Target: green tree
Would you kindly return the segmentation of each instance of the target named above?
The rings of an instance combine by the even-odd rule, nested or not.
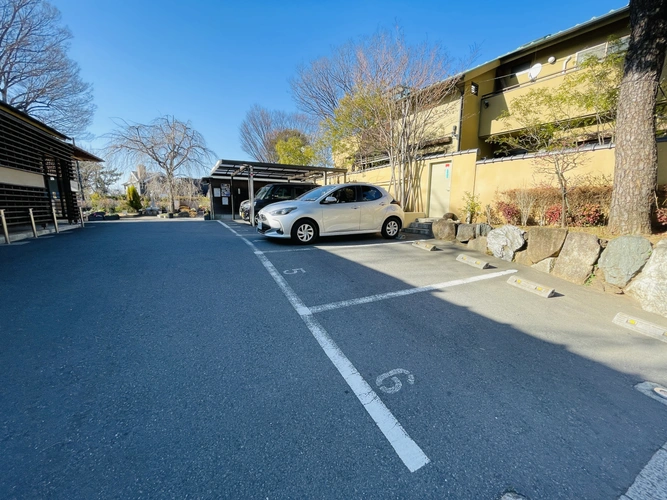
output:
[[[629,8],[631,32],[620,90],[618,109],[616,150],[613,188],[609,222],[609,228],[612,233],[629,234],[649,233],[651,229],[651,212],[657,184],[657,156],[655,111],[660,80],[667,50],[667,3],[663,0],[631,0]]]
[[[565,103],[583,117],[582,125],[587,125],[590,134],[594,135],[599,144],[615,141],[616,119],[620,84],[623,71],[623,65],[625,54],[625,47],[621,40],[611,38],[607,44],[607,52],[605,57],[590,56],[578,63],[577,70],[567,74],[557,92]]]
[[[293,135],[299,135],[305,138],[310,136],[313,128],[305,115],[294,113],[288,113],[276,110],[272,111],[255,104],[247,113],[240,127],[239,133],[242,150],[258,161],[263,162],[276,163],[280,162],[278,153],[275,146],[279,140],[285,139]],[[305,142],[311,142],[307,138]]]
[[[106,166],[100,163],[88,161],[82,161],[78,163],[80,177],[82,185],[83,193],[88,196],[95,193],[106,196],[110,193],[112,186],[121,178],[122,173],[115,168]]]
[[[134,185],[129,185],[127,189],[127,195],[126,193],[127,201],[128,205],[133,209],[137,211],[141,209],[142,207],[141,199],[137,190]]]
[[[293,136],[283,139],[277,141],[275,147],[276,151],[278,154],[278,162],[283,164],[300,165],[312,165],[316,157],[314,149],[310,146],[308,144],[304,137],[293,135]]]

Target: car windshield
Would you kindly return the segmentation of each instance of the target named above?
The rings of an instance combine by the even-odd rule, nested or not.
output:
[[[271,186],[263,186],[255,195],[255,199],[261,200],[265,198],[268,194],[270,191]]]
[[[296,198],[297,200],[304,201],[315,201],[319,198],[326,193],[334,190],[338,186],[334,185],[328,185],[313,189],[307,192]]]

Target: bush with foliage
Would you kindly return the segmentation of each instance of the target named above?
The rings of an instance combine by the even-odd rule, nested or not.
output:
[[[561,218],[561,204],[552,205],[546,209],[544,214],[545,220],[548,225],[553,225],[560,224]]]
[[[510,202],[502,201],[503,200],[496,202],[496,209],[506,224],[518,225],[521,219],[521,212],[516,204]]]
[[[655,196],[655,203],[656,207],[655,216],[655,221],[657,225],[663,228],[667,225],[667,185],[658,186]]]
[[[600,206],[596,204],[590,204],[590,203],[581,207],[576,211],[572,213],[571,218],[573,225],[586,227],[603,225],[605,221],[605,217]]]
[[[127,204],[135,213],[142,208],[141,198],[135,186],[130,184],[127,189]]]
[[[479,201],[479,197],[472,194],[466,191],[463,198],[464,207],[463,208],[466,215],[466,222],[470,224],[471,223],[475,222],[477,216],[481,214],[482,207]]]
[[[495,204],[496,210],[503,220],[507,223],[517,224],[520,219],[522,225],[526,225],[530,219],[540,225],[555,225],[560,224],[561,206],[561,194],[558,188],[543,184],[535,187],[509,190],[497,193],[499,200]],[[611,179],[605,176],[594,176],[590,175],[577,177],[575,184],[568,192],[568,216],[567,220],[568,224],[591,226],[604,224],[608,217],[611,201]]]

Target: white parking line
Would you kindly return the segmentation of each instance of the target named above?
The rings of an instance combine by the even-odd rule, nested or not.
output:
[[[380,294],[354,299],[330,303],[317,306],[313,306],[308,309],[314,314],[331,310],[374,302],[425,292],[432,291],[494,278],[518,272],[514,269],[488,274],[450,281],[441,283]]]
[[[224,223],[219,221],[219,223],[238,236],[252,249],[302,319],[325,353],[334,365],[400,458],[412,473],[431,461],[421,449],[410,437],[401,425],[362,376],[313,315],[265,255],[250,242]]]
[[[273,250],[266,250],[262,253],[279,253],[292,252],[309,251],[316,250],[313,248],[298,248],[296,249]]]
[[[316,248],[323,249],[336,249],[363,248],[373,246],[378,246],[391,245],[412,243],[415,241],[397,241],[395,242],[365,244],[362,243],[357,245],[337,245],[333,244],[329,245],[315,245]],[[425,241],[423,240],[415,240],[418,241]]]

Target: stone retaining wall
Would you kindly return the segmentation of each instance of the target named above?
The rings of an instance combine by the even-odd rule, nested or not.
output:
[[[608,241],[599,239],[594,235],[581,232],[571,232],[566,229],[537,227],[525,231],[509,224],[492,230],[487,224],[471,225],[442,220],[434,223],[434,233],[437,239],[465,242],[470,249],[491,254],[498,258],[531,266],[538,270],[581,285],[585,284],[602,291],[620,294],[626,293],[636,298],[644,309],[667,317],[667,238],[661,240],[653,247],[647,238],[639,236],[622,236]]]

